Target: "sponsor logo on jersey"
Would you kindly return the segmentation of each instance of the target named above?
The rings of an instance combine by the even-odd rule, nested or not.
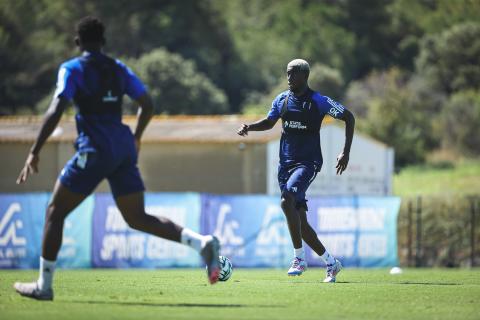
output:
[[[284,126],[286,128],[302,130],[307,130],[307,126],[303,124],[299,121],[285,121]]]
[[[327,98],[327,102],[333,107],[329,110],[328,114],[336,118],[344,112],[345,108],[344,106],[328,97]]]

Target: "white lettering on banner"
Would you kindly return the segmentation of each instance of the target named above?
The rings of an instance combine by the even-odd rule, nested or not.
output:
[[[186,207],[178,207],[156,206],[146,206],[146,213],[158,217],[165,217],[180,225],[184,225],[186,218]],[[108,206],[107,210],[107,214],[105,228],[106,231],[125,231],[130,229],[120,212],[116,206]]]
[[[112,205],[107,207],[107,214],[105,222],[105,230],[107,233],[103,240],[100,255],[103,260],[107,261],[115,258],[120,259],[126,259],[141,260],[145,258],[152,259],[179,258],[183,258],[188,256],[188,248],[172,242],[150,235],[139,233],[125,234],[128,230],[132,230],[125,221],[117,207]],[[146,206],[146,213],[158,217],[165,217],[181,225],[185,225],[187,209],[184,207],[152,206]],[[122,232],[119,234],[112,234],[107,232]]]
[[[356,213],[354,208],[348,207],[322,207],[317,209],[318,221],[318,230],[323,231],[341,231],[354,230],[356,227]]]
[[[163,239],[155,237],[148,237],[147,243],[146,256],[149,259],[154,259],[177,258],[183,258],[188,257],[189,253],[188,251],[188,247],[184,246],[174,243],[166,241]]]
[[[107,215],[105,225],[105,230],[106,232],[111,231],[125,231],[129,228],[127,224],[123,218],[120,212],[116,206],[108,206],[107,211]]]
[[[359,257],[369,258],[372,257],[383,257],[387,256],[387,242],[388,240],[386,235],[360,235],[358,245],[358,253]]]
[[[10,205],[2,219],[0,221],[0,246],[4,246],[11,242],[15,246],[22,246],[26,245],[26,239],[22,237],[17,236],[16,232],[18,228],[19,229],[23,228],[23,222],[20,220],[15,220],[7,229],[7,224],[11,223],[14,213],[21,213],[21,208],[20,204],[15,202]]]
[[[127,259],[140,260],[144,258],[144,252],[145,236],[132,234],[133,235],[113,234],[109,234],[104,237],[100,254],[101,258],[106,261],[114,259],[115,257],[118,259]]]
[[[385,226],[386,209],[382,208],[364,207],[356,209],[351,207],[323,207],[317,209],[318,221],[318,230],[323,231],[352,231],[357,229],[361,231],[384,230]]]
[[[329,252],[335,256],[341,256],[346,258],[354,256],[355,246],[355,238],[353,234],[346,234],[344,235],[340,234],[335,235],[321,235],[321,239],[324,244],[326,248],[328,248]]]
[[[273,205],[269,205],[267,209],[262,222],[261,231],[258,236],[256,241],[257,245],[270,245],[274,244],[283,245],[290,243],[290,239],[282,230],[282,228],[285,228],[285,222],[283,218],[283,214],[278,206]]]
[[[235,234],[235,230],[239,228],[239,223],[235,220],[226,221],[227,215],[231,213],[232,207],[228,204],[222,204],[220,207],[218,216],[217,220],[217,224],[214,233],[214,235],[218,237],[220,241],[224,246],[228,245],[232,245],[237,246],[241,245],[245,242],[243,238]]]

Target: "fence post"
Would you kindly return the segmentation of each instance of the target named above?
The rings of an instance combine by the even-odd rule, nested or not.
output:
[[[413,259],[412,236],[413,238],[412,230],[413,224],[412,220],[413,206],[411,198],[408,202],[407,217],[407,224],[408,222],[407,231],[407,266],[410,267],[414,264],[412,264]]]
[[[475,232],[476,220],[475,222],[476,214],[476,209],[477,199],[473,197],[471,199],[470,197],[471,211],[471,254],[470,258],[471,262],[471,267],[475,267]]]
[[[422,216],[421,218],[422,212],[422,200],[421,196],[417,196],[417,213],[416,240],[416,257],[415,266],[418,267],[422,266],[422,244],[421,246],[422,240]]]

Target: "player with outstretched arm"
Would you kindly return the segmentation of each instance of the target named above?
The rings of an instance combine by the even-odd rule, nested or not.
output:
[[[308,222],[306,214],[308,210],[305,194],[308,188],[320,170],[323,162],[320,143],[320,129],[323,118],[328,115],[346,122],[346,135],[344,148],[337,158],[337,174],[342,174],[347,167],[354,131],[355,119],[352,113],[339,103],[310,89],[308,83],[310,68],[306,60],[296,59],[287,64],[287,77],[289,90],[281,93],[274,99],[271,109],[266,118],[251,124],[243,124],[236,133],[244,137],[251,131],[262,131],[272,129],[278,120],[282,119],[283,127],[280,144],[280,162],[278,172],[278,180],[281,193],[281,207],[286,217],[294,249],[294,258],[287,274],[293,276],[301,275],[307,268],[302,240],[312,248],[323,260],[327,266],[325,282],[335,282],[337,275],[342,268],[341,262],[327,252],[314,230]]]
[[[42,147],[57,125],[65,109],[73,98],[76,109],[75,117],[78,134],[76,142],[76,153],[60,173],[47,208],[42,244],[42,253],[38,280],[30,283],[15,283],[14,287],[21,295],[40,300],[53,300],[52,285],[56,259],[62,243],[63,226],[65,219],[83,200],[89,196],[103,179],[108,180],[117,206],[128,225],[133,228],[166,239],[185,244],[195,249],[201,254],[207,265],[209,281],[213,284],[218,280],[219,268],[219,240],[211,235],[204,236],[176,224],[167,218],[151,216],[145,212],[144,197],[144,185],[137,166],[137,159],[142,135],[153,114],[153,105],[150,97],[141,81],[129,68],[119,61],[111,58],[102,52],[102,48],[105,43],[103,22],[91,16],[81,19],[77,26],[77,36],[75,41],[82,53],[79,57],[69,60],[60,66],[56,90],[37,138],[16,183],[25,183],[30,174],[38,172],[39,154]],[[122,98],[125,93],[139,104],[136,129],[133,134],[128,126],[122,124]]]

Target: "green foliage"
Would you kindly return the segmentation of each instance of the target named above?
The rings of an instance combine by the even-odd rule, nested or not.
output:
[[[480,24],[471,22],[463,24],[456,25],[440,34],[426,37],[422,42],[419,56],[417,62],[418,71],[428,79],[434,88],[449,94],[462,90],[471,89],[480,89]]]
[[[309,79],[309,85],[312,89],[330,97],[338,101],[343,95],[344,86],[344,82],[340,72],[337,70],[324,65],[318,64],[314,64],[311,68]]]
[[[164,49],[156,49],[142,56],[137,60],[132,60],[129,64],[133,70],[137,72],[140,78],[144,80],[148,87],[156,108],[156,113],[175,114],[219,114],[228,112],[226,96],[204,75],[197,71],[196,67],[193,61],[184,59],[180,55],[170,53]]]
[[[407,265],[408,261],[407,257],[408,249],[408,202],[412,202],[412,207],[415,211],[412,212],[412,231],[413,253],[419,255],[421,265],[431,267],[451,267],[468,266],[470,262],[471,242],[470,244],[471,228],[471,203],[469,197],[458,195],[444,196],[423,196],[421,202],[422,210],[421,214],[422,222],[420,232],[422,236],[422,240],[420,246],[420,251],[416,251],[416,241],[415,241],[417,230],[416,218],[417,198],[404,198],[398,220],[398,235],[399,257],[402,265]],[[478,237],[474,240],[479,243],[480,237]],[[480,203],[477,195],[477,203]],[[478,230],[475,234],[479,235]]]
[[[480,91],[468,90],[470,91],[461,91],[452,95],[442,111],[442,116],[445,141],[449,147],[472,156],[476,156],[480,155],[480,136],[479,132],[480,122]]]
[[[395,163],[398,168],[407,164],[420,162],[424,160],[426,152],[437,145],[436,137],[434,136],[432,126],[431,103],[421,95],[409,88],[410,76],[397,69],[392,69],[384,73],[373,73],[363,82],[353,83],[353,89],[348,91],[347,104],[357,115],[359,119],[358,124],[359,128],[379,140],[395,148]]]

